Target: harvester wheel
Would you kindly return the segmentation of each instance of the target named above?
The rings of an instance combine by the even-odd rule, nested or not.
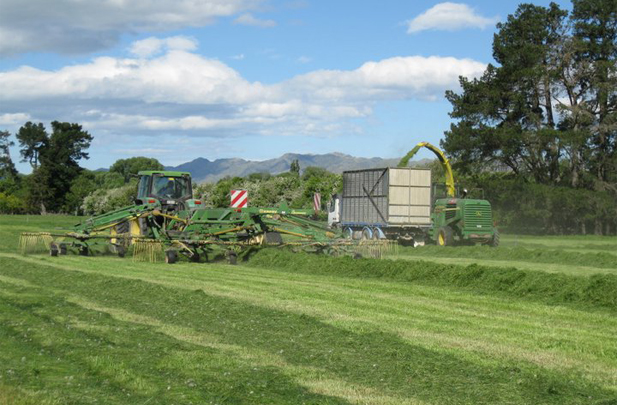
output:
[[[66,255],[67,253],[67,246],[64,244],[60,244],[59,247],[59,254],[62,255]]]
[[[165,263],[170,264],[172,264],[176,262],[178,257],[177,252],[174,250],[168,250],[166,251],[165,252]]]
[[[118,257],[122,258],[125,257],[126,251],[125,247],[121,245],[117,245],[119,246],[116,246],[116,252],[118,256]]]
[[[440,228],[438,233],[437,240],[437,244],[440,246],[450,246],[452,245],[454,241],[452,228],[448,226],[443,226],[445,227]]]
[[[50,250],[49,252],[51,257],[57,257],[59,253],[59,249],[57,245],[54,243],[53,242],[50,246]]]
[[[82,256],[88,256],[89,254],[89,250],[87,246],[80,246],[79,249],[79,255]]]
[[[190,256],[189,260],[192,262],[198,262],[200,261],[200,257],[199,253],[195,252],[192,256]]]
[[[495,247],[499,246],[500,240],[500,236],[498,231],[495,227],[493,237],[490,243],[489,243],[491,247]]]

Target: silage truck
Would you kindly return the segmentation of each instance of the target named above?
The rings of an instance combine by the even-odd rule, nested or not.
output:
[[[493,223],[491,205],[487,200],[467,198],[465,191],[461,197],[455,197],[456,192],[452,170],[448,160],[441,150],[427,142],[421,142],[404,157],[400,161],[396,168],[389,168],[347,171],[343,173],[343,190],[341,195],[335,195],[330,203],[328,218],[329,226],[340,229],[351,239],[384,239],[397,240],[404,244],[423,245],[427,240],[441,246],[481,243],[496,247],[499,243],[499,233]],[[436,189],[431,182],[431,171],[427,169],[416,169],[407,167],[409,161],[424,146],[436,154],[444,170],[446,179],[446,198],[436,198]]]

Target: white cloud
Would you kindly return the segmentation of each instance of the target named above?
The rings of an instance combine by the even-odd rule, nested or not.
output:
[[[14,54],[31,51],[47,51],[65,53],[79,53],[95,51],[110,47],[117,43],[120,36],[127,33],[131,34],[143,32],[162,32],[187,27],[197,27],[209,24],[219,17],[229,17],[254,10],[263,0],[141,0],[137,1],[121,0],[94,1],[74,0],[27,0],[1,0],[0,25],[0,55]]]
[[[176,36],[163,39],[152,37],[137,41],[132,44],[130,48],[130,52],[137,57],[144,58],[152,56],[166,50],[173,50],[192,51],[197,49],[197,40],[183,36]]]
[[[303,64],[310,63],[312,60],[313,59],[307,56],[299,56],[301,57],[297,58],[297,62]]]
[[[477,61],[444,57],[398,57],[368,62],[354,70],[318,70],[271,85],[248,81],[222,61],[207,58],[192,52],[195,41],[174,37],[165,39],[148,38],[132,45],[136,58],[99,57],[86,64],[66,66],[53,72],[26,67],[0,73],[0,110],[7,112],[0,119],[25,122],[27,116],[45,122],[58,119],[81,123],[94,134],[179,134],[216,137],[251,134],[332,135],[343,134],[353,126],[348,120],[371,116],[375,103],[393,100],[441,100],[446,89],[457,89],[459,76],[476,77],[482,74],[486,65]]]
[[[21,125],[26,122],[31,118],[29,114],[23,113],[16,113],[12,114],[0,114],[0,125],[6,126],[10,126]]]
[[[243,25],[252,26],[263,28],[269,28],[273,27],[277,25],[274,20],[265,20],[259,19],[255,17],[249,13],[245,13],[236,18],[234,21],[235,24]]]
[[[483,29],[494,24],[499,20],[498,17],[489,18],[479,15],[469,5],[462,3],[443,2],[434,6],[418,16],[411,20],[407,21],[408,28],[407,32],[411,34],[426,30],[443,30],[452,31],[467,28],[479,28]]]

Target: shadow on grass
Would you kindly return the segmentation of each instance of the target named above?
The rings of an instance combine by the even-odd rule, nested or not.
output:
[[[481,365],[455,356],[415,346],[387,333],[356,333],[329,325],[313,317],[264,308],[225,298],[210,296],[200,290],[193,291],[160,286],[146,282],[75,272],[64,272],[41,265],[31,265],[26,269],[20,264],[2,267],[0,274],[27,280],[42,287],[64,290],[105,307],[111,307],[154,318],[166,324],[185,327],[215,336],[225,343],[270,353],[283,358],[290,366],[304,366],[322,370],[325,378],[331,378],[370,388],[383,395],[413,398],[438,403],[590,403],[614,399],[615,393],[593,385],[575,375],[566,375],[521,362],[511,362],[496,366]],[[165,355],[174,350],[197,350],[158,335],[146,326],[128,324],[123,338],[125,354],[121,357],[135,373],[149,380],[161,373],[182,373],[182,368],[166,371],[140,366],[138,359],[131,358],[131,352],[145,342],[152,346],[150,350]],[[283,391],[275,402],[293,402],[301,398],[310,402],[335,401],[330,397],[308,397],[304,389],[284,377],[285,370],[270,369],[266,380],[277,381],[274,385]],[[64,302],[51,313],[82,311]],[[212,390],[221,390],[229,381],[213,383]],[[265,391],[267,396],[276,394],[271,384]],[[207,363],[212,359],[197,356],[196,361]],[[87,311],[89,317],[101,316],[93,311]],[[204,372],[208,376],[217,374],[218,370]],[[243,366],[233,365],[234,374]],[[187,373],[184,378],[196,378]],[[242,381],[237,375],[232,381]]]

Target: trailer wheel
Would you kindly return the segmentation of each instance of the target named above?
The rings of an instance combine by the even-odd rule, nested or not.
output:
[[[373,238],[373,234],[370,228],[364,228],[362,231],[361,239],[364,240],[370,240]]]
[[[448,226],[443,226],[445,227],[440,228],[438,233],[437,240],[437,244],[440,246],[450,246],[452,245],[454,241],[452,228]]]
[[[380,232],[379,228],[373,228],[372,231],[372,239],[375,240],[379,240],[380,238]]]
[[[178,257],[177,254],[178,253],[174,250],[167,250],[169,251],[165,251],[165,262],[168,264],[172,264],[176,262]]]
[[[499,246],[500,242],[500,236],[498,231],[495,227],[494,229],[494,233],[490,243],[489,243],[491,247],[495,247]]]

